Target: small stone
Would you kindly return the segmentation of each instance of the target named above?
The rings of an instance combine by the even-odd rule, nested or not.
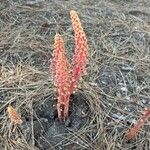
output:
[[[129,90],[125,87],[121,87],[121,91],[127,92]]]

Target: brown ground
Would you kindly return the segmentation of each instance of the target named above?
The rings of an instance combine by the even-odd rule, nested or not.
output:
[[[143,127],[139,134],[133,139],[129,141],[124,136],[126,132],[139,117],[142,113],[144,109],[150,107],[150,0],[31,0],[1,0],[0,3],[0,150],[45,150],[49,149],[64,150],[140,150],[150,150],[150,136],[149,128],[150,124],[148,121]],[[75,94],[71,96],[70,110],[70,114],[68,118],[65,122],[60,122],[57,117],[56,108],[56,95],[55,90],[49,69],[50,60],[53,48],[55,32],[59,32],[63,37],[65,41],[65,46],[68,53],[68,57],[71,59],[74,48],[74,36],[72,30],[69,13],[73,9],[77,11],[87,35],[89,46],[89,59],[88,72],[86,76],[80,81],[78,89]],[[13,125],[10,121],[6,109],[8,104],[12,104],[21,115],[24,122],[22,125]]]

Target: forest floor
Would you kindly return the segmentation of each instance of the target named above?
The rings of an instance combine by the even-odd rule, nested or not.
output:
[[[125,135],[128,130],[142,114],[145,108],[150,108],[150,0],[17,0],[0,0],[0,11],[0,150],[84,150],[150,150],[150,122],[146,122],[138,134],[133,139],[128,140]],[[56,104],[56,92],[49,67],[51,55],[53,50],[54,37],[57,31],[62,35],[65,42],[65,47],[70,61],[74,50],[74,34],[72,28],[69,14],[70,10],[76,10],[81,20],[85,32],[87,36],[89,47],[89,63],[87,67],[87,74],[79,81],[79,85],[76,93],[71,96],[69,116],[65,122],[60,122],[57,117]],[[18,111],[22,118],[23,122],[21,125],[13,125],[8,116],[7,107],[10,104]]]

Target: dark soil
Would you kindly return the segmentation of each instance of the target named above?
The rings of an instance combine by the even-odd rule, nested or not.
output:
[[[78,132],[76,131],[82,130],[88,121],[90,116],[89,107],[88,105],[85,97],[79,93],[72,95],[70,104],[70,108],[69,117],[64,121],[60,121],[57,116],[56,105],[56,101],[53,96],[44,97],[43,99],[33,104],[33,114],[34,112],[33,118],[33,122],[30,116],[30,114],[25,113],[24,117],[26,121],[24,123],[21,127],[22,133],[23,133],[25,138],[28,142],[28,143],[32,144],[32,131],[34,134],[35,146],[39,147],[41,149],[45,150],[54,148],[57,149],[69,149],[73,148],[77,144],[73,143],[71,145],[67,146],[70,140],[68,136],[69,134],[73,134],[73,132]]]

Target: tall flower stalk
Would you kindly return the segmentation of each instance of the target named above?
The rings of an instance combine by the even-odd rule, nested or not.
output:
[[[56,34],[55,37],[54,49],[53,53],[53,57],[51,65],[52,71],[54,76],[54,80],[56,87],[58,96],[57,99],[57,105],[58,117],[63,119],[68,116],[69,101],[70,95],[71,94],[69,90],[70,86],[70,65],[67,59],[64,46],[64,42],[60,34]]]
[[[72,25],[75,35],[75,52],[73,57],[72,66],[72,75],[71,92],[72,92],[76,89],[78,80],[79,80],[81,76],[85,74],[86,70],[86,66],[88,62],[88,47],[87,40],[85,32],[84,32],[79,18],[76,12],[76,11],[71,10],[73,11],[70,12],[71,22],[72,20]]]
[[[66,56],[64,45],[64,42],[60,34],[56,33],[55,38],[54,49],[52,57],[51,67],[53,74],[58,96],[57,99],[57,106],[58,118],[64,120],[68,115],[69,107],[70,95],[74,92],[77,87],[78,80],[79,80],[81,76],[85,74],[86,70],[86,66],[88,62],[88,46],[86,37],[85,32],[84,32],[79,18],[76,12],[72,10],[70,13],[71,20],[73,28],[75,35],[75,52],[73,56],[72,64],[69,64],[68,60]]]

